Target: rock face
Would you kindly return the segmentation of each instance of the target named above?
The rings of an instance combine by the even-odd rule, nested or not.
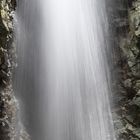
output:
[[[15,59],[16,58],[15,51],[15,47],[13,41],[13,33],[12,35],[13,29],[13,21],[12,23],[13,16],[12,18],[14,7],[10,0],[0,0],[0,140],[8,140],[15,139],[16,133],[16,121],[17,115],[16,117],[17,111],[17,102],[15,98],[13,93],[12,82],[12,71],[15,67],[16,66]]]
[[[113,110],[114,121],[117,139],[120,140],[140,140],[140,0],[124,0],[121,2],[126,2],[127,6],[122,8],[119,11],[120,20],[122,16],[123,21],[127,21],[122,24],[117,24],[116,27],[115,36],[118,36],[117,37],[116,41],[114,41],[117,47],[115,51],[115,56],[114,60],[115,66],[114,72],[116,76],[117,73],[117,82],[116,80],[113,86],[115,92],[114,93],[114,112]],[[123,9],[123,11],[120,15],[120,13]]]
[[[20,123],[18,116],[18,103],[14,95],[12,84],[12,73],[13,71],[16,66],[16,50],[14,42],[14,36],[13,32],[14,28],[13,23],[13,18],[14,12],[16,5],[16,1],[14,0],[0,0],[0,140],[29,140],[29,136],[28,135],[24,130],[21,124]]]

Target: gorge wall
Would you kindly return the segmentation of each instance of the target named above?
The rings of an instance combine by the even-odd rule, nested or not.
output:
[[[114,66],[112,70],[115,76],[114,75],[113,94],[114,99],[113,102],[114,106],[113,107],[114,109],[113,114],[116,133],[116,136],[118,140],[140,140],[140,1],[138,0],[125,0],[121,1],[121,6],[116,7],[117,18],[113,18],[112,22],[116,23],[115,24],[111,23],[111,26],[115,26],[115,30],[113,32],[113,41],[112,45],[115,46],[113,52],[113,60]]]
[[[12,72],[16,65],[15,60],[16,55],[15,54],[15,46],[13,40],[13,12],[15,9],[15,1],[5,0],[1,0],[0,3],[0,140],[6,140],[15,139],[16,133],[15,129],[16,123],[17,109],[16,100],[14,96],[12,85]]]
[[[15,40],[14,33],[14,19],[13,21],[14,16],[14,12],[16,8],[16,1],[14,0],[0,0],[0,140],[27,140],[29,139],[28,135],[24,130],[23,126],[20,122],[18,115],[19,113],[18,102],[15,97],[14,94],[13,88],[12,81],[14,70],[17,66],[16,61],[16,47],[14,41]]]

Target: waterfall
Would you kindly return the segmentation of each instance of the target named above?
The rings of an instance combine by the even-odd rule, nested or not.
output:
[[[113,123],[111,115],[109,99],[111,92],[109,68],[107,61],[107,53],[109,49],[107,40],[108,32],[108,27],[105,4],[105,0],[23,0],[18,0],[16,15],[17,22],[16,25],[17,27],[15,31],[17,42],[18,66],[15,72],[14,82],[16,95],[20,102],[21,116],[22,121],[33,140],[115,140],[113,128]]]

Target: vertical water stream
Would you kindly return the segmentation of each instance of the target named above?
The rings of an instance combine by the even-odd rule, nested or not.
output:
[[[17,37],[18,67],[15,73],[15,90],[20,101],[21,110],[21,117],[33,140],[115,140],[109,102],[109,95],[111,91],[110,86],[108,66],[106,52],[108,48],[107,43],[107,29],[108,27],[105,6],[105,0],[23,0],[18,0],[17,15],[16,13],[17,23],[16,35]]]

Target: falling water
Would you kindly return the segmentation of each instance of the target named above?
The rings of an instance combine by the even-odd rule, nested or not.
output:
[[[20,115],[23,123],[26,127],[33,140],[115,140],[114,136],[113,127],[110,109],[109,96],[111,93],[108,67],[106,55],[109,49],[107,44],[108,28],[105,6],[105,0],[18,0],[17,13],[16,11],[17,27],[16,31],[18,60],[18,67],[15,73],[15,89],[17,97],[20,101],[21,115]]]

